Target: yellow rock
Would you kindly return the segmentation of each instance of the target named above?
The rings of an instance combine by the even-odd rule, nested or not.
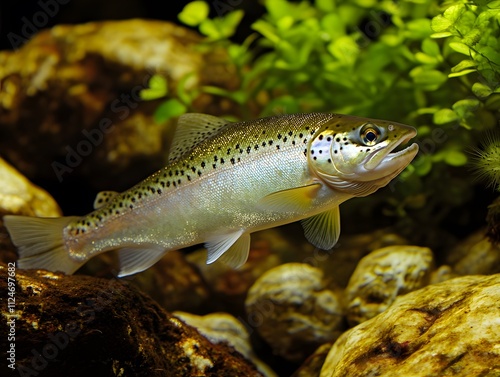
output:
[[[500,376],[500,274],[489,276],[468,276],[452,279],[435,285],[431,285],[398,298],[391,307],[381,314],[345,332],[336,342],[331,349],[321,371],[320,377],[349,377],[372,376],[385,377],[402,376],[421,377],[458,376],[462,377],[481,376]]]

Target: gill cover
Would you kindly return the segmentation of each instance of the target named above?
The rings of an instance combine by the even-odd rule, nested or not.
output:
[[[365,196],[384,186],[407,166],[415,156],[419,147],[415,144],[397,153],[391,153],[398,145],[410,139],[417,134],[414,128],[397,123],[344,116],[336,119],[320,128],[312,139],[308,147],[308,155],[309,165],[314,175],[332,188],[358,196]]]

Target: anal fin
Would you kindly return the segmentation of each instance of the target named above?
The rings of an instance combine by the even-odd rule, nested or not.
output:
[[[250,235],[244,232],[244,230],[240,230],[233,233],[216,237],[206,243],[205,246],[208,252],[207,259],[207,264],[211,264],[220,258],[225,263],[234,268],[241,266],[247,259],[250,245]]]
[[[140,245],[136,246],[125,247],[118,250],[118,254],[120,263],[120,271],[117,277],[122,277],[141,272],[152,266],[162,258],[167,252],[164,248],[156,245]]]

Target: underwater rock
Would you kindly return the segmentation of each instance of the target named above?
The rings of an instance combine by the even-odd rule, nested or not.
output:
[[[339,241],[331,251],[325,251],[314,248],[313,249],[310,257],[304,259],[303,261],[308,263],[323,270],[324,275],[332,279],[335,283],[341,287],[346,287],[352,274],[359,262],[364,256],[377,249],[387,246],[408,244],[407,240],[397,234],[391,232],[386,229],[383,229],[372,232],[353,235],[341,234]]]
[[[383,377],[404,376],[420,377],[437,376],[454,376],[459,377],[482,376],[500,376],[500,324],[499,319],[500,283],[500,274],[491,276],[469,276],[452,279],[439,284],[428,286],[398,298],[385,312],[345,332],[336,342],[330,351],[321,372],[320,377],[375,376]]]
[[[11,242],[6,230],[3,226],[3,215],[8,214],[47,217],[54,217],[61,216],[61,210],[53,198],[44,190],[32,183],[19,172],[0,157],[0,257],[0,261],[7,263],[17,260],[17,254],[14,247]]]
[[[15,348],[16,366],[19,372],[25,375],[58,376],[173,376],[263,376],[247,360],[231,347],[224,344],[212,344],[195,329],[163,310],[152,300],[134,288],[117,279],[110,280],[76,275],[72,276],[40,270],[16,270],[15,310],[8,314],[4,305],[1,316],[6,320],[0,328],[0,348],[7,350],[7,321],[12,318],[15,322]],[[7,292],[7,267],[0,264],[0,291]]]
[[[332,342],[327,342],[319,347],[313,354],[309,356],[299,368],[293,373],[291,377],[318,377],[325,360],[333,344]]]
[[[106,189],[130,186],[162,166],[166,158],[165,135],[172,128],[173,120],[159,126],[153,119],[153,112],[164,99],[142,102],[138,92],[148,86],[148,81],[154,73],[162,75],[168,80],[168,93],[175,93],[181,84],[185,90],[194,90],[205,85],[214,85],[228,89],[238,84],[234,68],[229,62],[226,52],[219,49],[209,49],[204,52],[192,47],[202,40],[201,36],[186,28],[167,22],[133,19],[122,21],[95,22],[78,25],[61,25],[40,32],[16,51],[0,51],[0,122],[1,128],[0,151],[19,169],[30,178],[39,178],[61,181],[68,177],[90,179],[95,188]],[[201,93],[192,103],[192,111],[209,113],[218,115],[235,113],[235,106],[228,99]]]
[[[252,241],[248,259],[244,265],[237,269],[231,268],[219,261],[212,264],[206,264],[207,252],[205,249],[200,249],[186,256],[186,259],[197,267],[215,299],[210,302],[212,311],[225,311],[237,316],[245,316],[244,302],[248,291],[257,279],[261,275],[268,270],[279,265],[281,261],[277,252],[290,244],[280,238],[276,229],[270,229],[255,233],[255,238],[252,234]]]
[[[376,250],[364,257],[359,263],[350,280],[345,292],[347,303],[347,319],[352,326],[365,321],[377,315],[385,310],[393,303],[397,296],[402,295],[427,285],[434,265],[432,251],[424,247],[395,245]]]
[[[449,252],[446,259],[454,271],[459,275],[469,275],[482,274],[486,275],[500,272],[500,245],[494,244],[483,229],[472,234],[461,242]]]
[[[245,304],[248,318],[252,319],[252,325],[258,333],[270,346],[275,353],[290,361],[301,362],[323,343],[334,340],[338,337],[343,326],[343,312],[341,304],[340,293],[332,289],[328,284],[320,269],[301,263],[288,263],[274,268],[263,274],[250,289]]]
[[[241,322],[233,316],[227,313],[212,313],[204,316],[200,316],[184,312],[176,312],[171,313],[190,326],[194,327],[205,337],[215,344],[226,343],[234,348],[248,360],[252,362],[263,375],[267,377],[274,377],[277,375],[254,354],[250,342],[250,335]]]

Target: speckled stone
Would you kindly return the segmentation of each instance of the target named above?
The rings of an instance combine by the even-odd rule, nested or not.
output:
[[[274,268],[263,274],[250,289],[245,304],[248,318],[252,318],[252,325],[258,333],[271,347],[275,353],[290,361],[301,362],[315,350],[321,344],[336,339],[343,326],[343,312],[341,304],[340,294],[329,286],[321,270],[306,264],[298,263],[288,263]]]
[[[1,306],[0,349],[8,351],[7,342],[8,320],[15,317],[16,343],[16,374],[37,376],[64,377],[115,376],[156,377],[178,377],[263,376],[255,367],[231,347],[223,343],[213,344],[195,329],[159,307],[155,302],[135,288],[117,279],[110,280],[79,275],[68,276],[41,270],[16,270],[15,311],[9,314],[6,305]],[[0,263],[0,292],[7,292],[7,266]],[[1,375],[7,375],[2,361]]]
[[[383,313],[347,331],[339,338],[331,349],[320,374],[321,377],[366,377],[370,376],[387,377],[401,376],[422,377],[433,377],[450,376],[461,377],[482,376],[495,377],[500,375],[500,274],[491,276],[469,276],[452,279],[439,284],[428,286],[399,298]]]
[[[357,266],[350,280],[345,292],[347,303],[347,317],[350,324],[355,325],[371,318],[386,310],[394,301],[396,297],[420,288],[428,284],[433,267],[433,255],[431,250],[423,247],[402,245],[395,245],[376,250],[364,257]]]
[[[190,326],[195,327],[197,330],[214,344],[227,343],[244,356],[247,360],[251,361],[264,376],[269,377],[276,377],[276,374],[254,354],[250,341],[250,335],[242,323],[233,316],[227,313],[218,312],[209,314],[202,316],[184,312],[178,311],[171,313]]]

